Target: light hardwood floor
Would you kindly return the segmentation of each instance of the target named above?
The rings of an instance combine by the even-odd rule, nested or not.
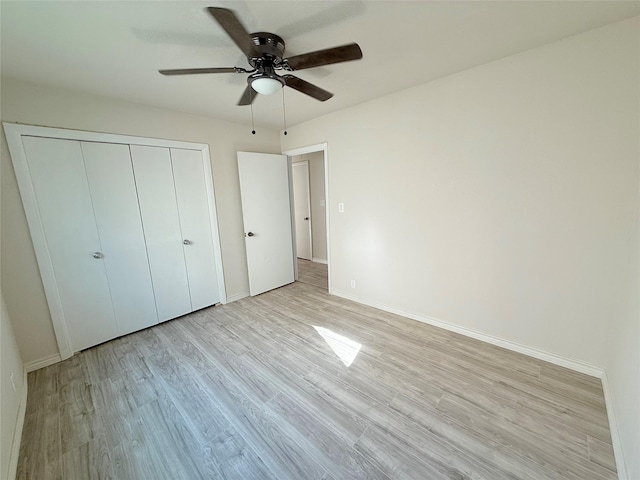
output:
[[[328,290],[328,270],[327,265],[302,259],[297,259],[298,271],[298,281],[304,283],[316,286]]]
[[[598,380],[497,347],[328,295],[321,288],[298,282],[263,295],[204,310],[89,349],[65,361],[29,374],[29,397],[18,471],[18,479],[257,479],[329,480],[356,479],[612,479],[616,476],[601,384]]]

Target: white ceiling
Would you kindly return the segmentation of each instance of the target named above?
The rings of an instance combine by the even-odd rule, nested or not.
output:
[[[165,77],[156,72],[163,68],[230,66],[248,67],[240,51],[205,11],[206,6],[221,6],[234,9],[248,31],[269,31],[284,37],[287,56],[354,42],[358,42],[364,53],[363,60],[300,71],[296,75],[334,93],[334,98],[322,103],[290,89],[285,92],[287,123],[292,125],[381,96],[575,34],[640,14],[639,1],[439,1],[352,1],[348,2],[306,1],[208,1],[2,1],[0,5],[1,23],[1,75],[50,85],[249,124],[250,108],[235,106],[246,84],[245,75],[229,74]],[[282,128],[282,95],[256,98],[254,110],[256,124]]]

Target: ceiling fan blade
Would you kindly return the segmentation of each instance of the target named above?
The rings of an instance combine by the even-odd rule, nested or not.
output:
[[[255,55],[254,48],[250,35],[232,10],[216,7],[208,7],[207,10],[211,16],[215,19],[244,54],[250,57]]]
[[[258,94],[258,93],[254,91],[250,85],[247,85],[247,86],[237,104],[237,105],[242,106],[250,105],[254,100]]]
[[[292,88],[300,92],[310,96],[320,101],[325,101],[331,98],[333,94],[314,85],[306,81],[292,75],[285,75],[281,77],[284,78],[287,86]]]
[[[363,56],[362,52],[358,44],[353,43],[351,44],[327,49],[294,56],[289,58],[285,59],[286,63],[294,70],[298,70],[331,64],[361,59]]]
[[[224,73],[243,73],[244,69],[240,69],[236,67],[222,67],[220,68],[201,68],[179,69],[167,69],[159,70],[160,74],[169,76],[174,75],[184,75],[201,74]]]

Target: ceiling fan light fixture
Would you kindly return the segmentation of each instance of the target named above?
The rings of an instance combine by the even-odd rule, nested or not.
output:
[[[245,55],[251,70],[240,67],[223,67],[168,69],[159,70],[160,74],[168,76],[221,73],[249,74],[246,86],[237,105],[241,106],[250,105],[258,95],[254,95],[253,91],[263,95],[272,95],[286,86],[315,99],[323,102],[331,98],[333,94],[315,85],[288,73],[282,76],[277,75],[274,71],[283,69],[289,72],[356,60],[363,58],[362,49],[355,43],[305,53],[285,58],[285,41],[279,36],[269,32],[259,32],[249,33],[232,10],[220,7],[207,7],[207,11]]]
[[[281,80],[274,78],[270,76],[259,76],[251,79],[251,87],[257,92],[263,95],[271,95],[275,93],[281,89],[285,85]]]

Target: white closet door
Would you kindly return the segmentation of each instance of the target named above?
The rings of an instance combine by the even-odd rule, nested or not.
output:
[[[140,214],[129,149],[129,145],[89,142],[81,142],[82,148],[95,216],[111,292],[112,301],[119,334],[124,335],[157,324],[158,320]]]
[[[23,143],[40,215],[55,276],[64,317],[73,351],[78,351],[119,336],[112,306],[99,237],[96,226],[80,143],[76,141],[33,137],[23,137]]]
[[[163,321],[183,315],[192,310],[180,228],[179,218],[169,148],[131,145],[131,153],[142,221],[146,240],[149,263],[155,296],[159,320]]]
[[[208,199],[202,155],[200,151],[171,148],[171,154],[175,186],[181,229],[183,237],[183,245],[193,311],[215,304],[220,301],[219,295]]]

